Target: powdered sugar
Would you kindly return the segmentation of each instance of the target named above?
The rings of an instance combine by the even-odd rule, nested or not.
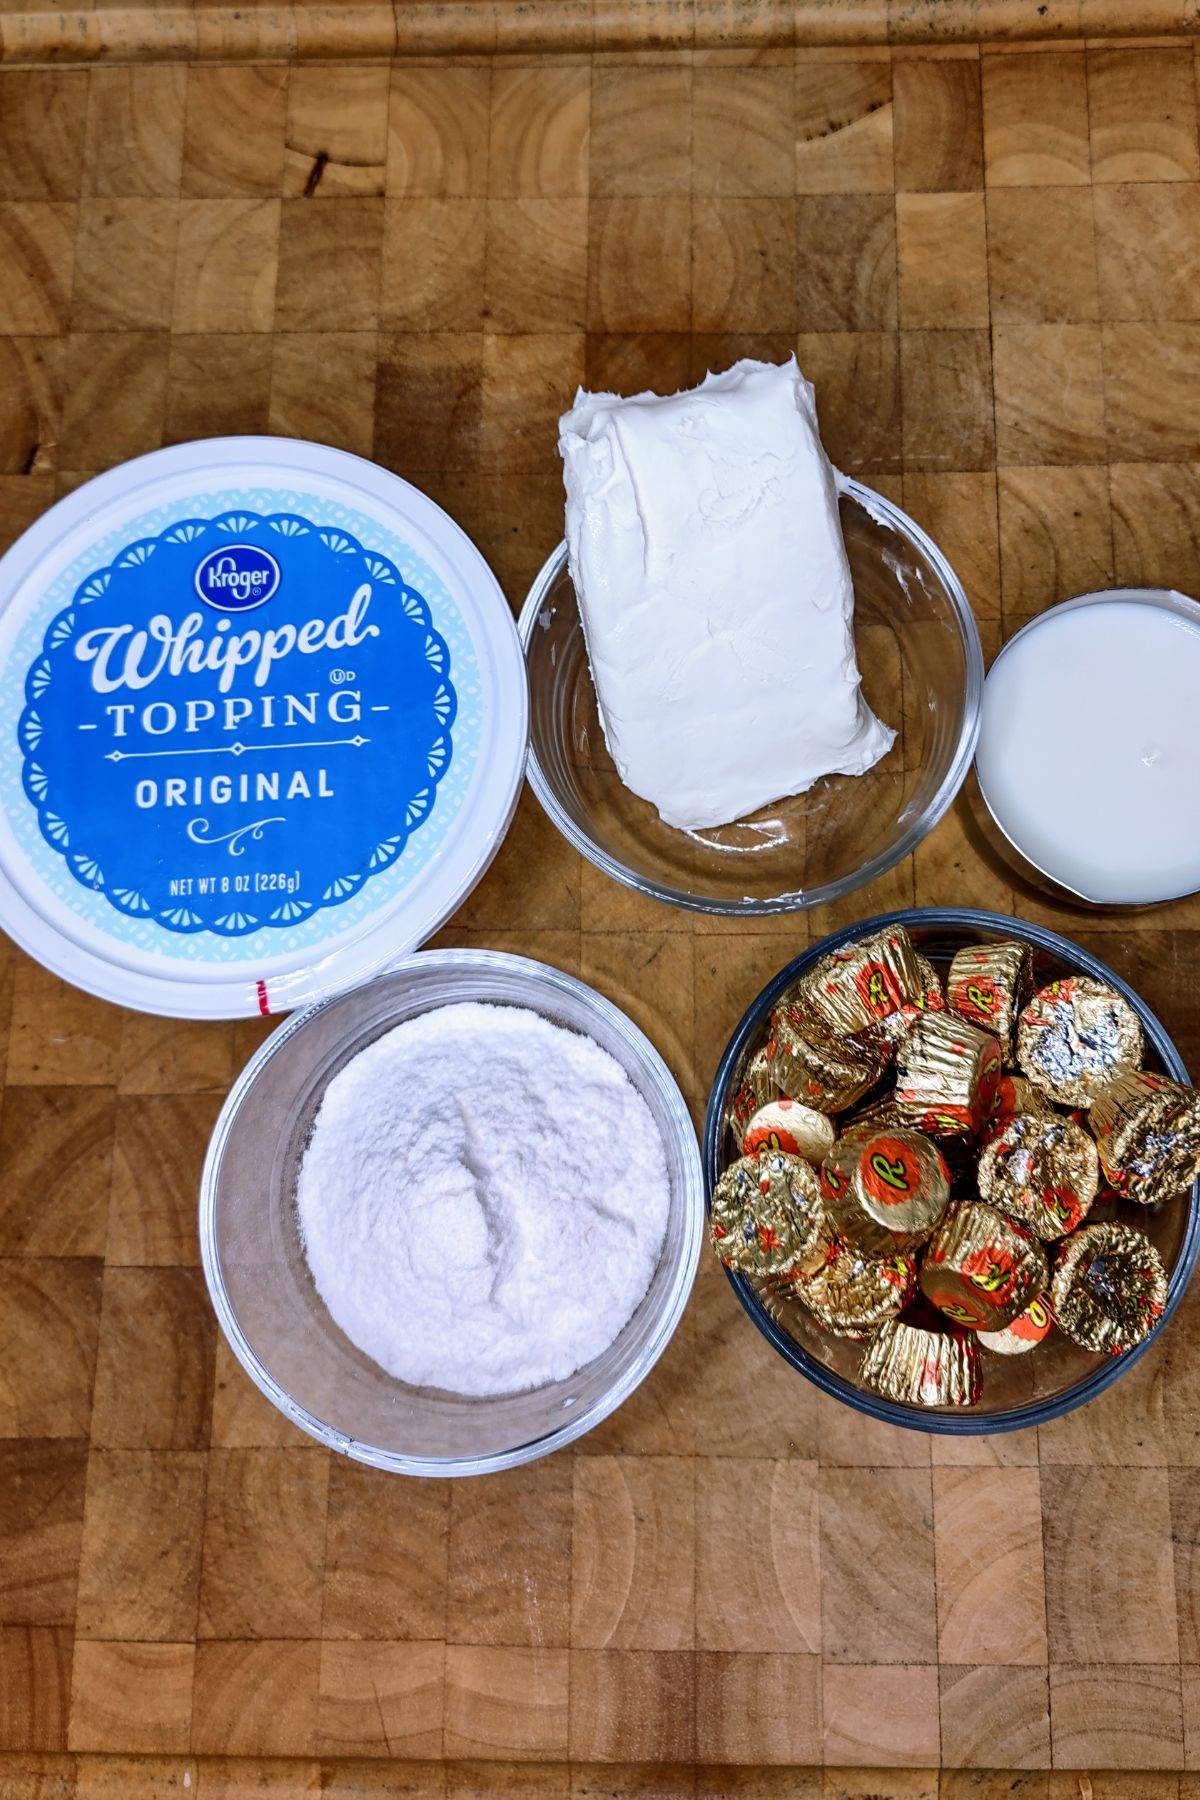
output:
[[[399,1380],[475,1395],[511,1392],[567,1377],[611,1344],[649,1286],[665,1237],[669,1191],[664,1145],[649,1109],[616,1061],[591,1039],[552,1024],[527,1008],[471,1004],[445,1006],[397,1026],[351,1060],[327,1086],[302,1163],[297,1193],[301,1235],[316,1287],[336,1323],[359,1348]]]

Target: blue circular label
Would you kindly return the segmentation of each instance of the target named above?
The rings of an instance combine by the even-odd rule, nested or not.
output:
[[[82,888],[102,894],[119,912],[178,934],[289,931],[311,914],[343,905],[398,858],[433,810],[438,785],[451,766],[458,703],[447,643],[434,626],[429,605],[391,560],[347,532],[294,513],[236,512],[179,520],[159,535],[128,542],[109,565],[88,576],[46,630],[41,651],[28,669],[18,730],[24,791],[36,809],[40,833]]]

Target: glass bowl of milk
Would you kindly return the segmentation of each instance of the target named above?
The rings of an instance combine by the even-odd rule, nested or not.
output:
[[[660,1359],[682,1315],[697,1267],[703,1230],[703,1180],[694,1123],[675,1080],[648,1040],[617,1007],[577,979],[528,959],[495,951],[426,950],[394,965],[385,974],[291,1015],[258,1050],[230,1092],[214,1129],[201,1183],[200,1238],[205,1275],[221,1329],[246,1373],[286,1418],[320,1442],[356,1460],[400,1474],[444,1476],[491,1472],[543,1457],[592,1429],[628,1397]],[[298,1189],[304,1159],[325,1094],[353,1059],[395,1028],[461,1002],[524,1009],[599,1046],[624,1072],[662,1140],[668,1192],[664,1238],[645,1292],[609,1346],[565,1378],[510,1392],[469,1393],[408,1383],[392,1375],[346,1335],[318,1290],[303,1241]],[[463,1092],[488,1079],[486,1066],[462,1068]],[[430,1239],[431,1280],[438,1280],[437,1239]],[[411,1105],[412,1095],[398,1088],[393,1105]],[[586,1259],[589,1245],[576,1243],[574,1253]]]
[[[1073,598],[1033,619],[1004,646],[986,677],[977,765],[982,795],[998,827],[1028,865],[1078,897],[1096,904],[1137,906],[1170,900],[1200,890],[1200,737],[1195,710],[1200,684],[1200,604],[1174,591],[1121,587]]]
[[[1146,1232],[1160,1253],[1169,1278],[1165,1310],[1147,1339],[1117,1357],[1079,1348],[1057,1330],[1027,1355],[982,1354],[981,1398],[971,1407],[926,1408],[887,1399],[864,1387],[859,1377],[863,1343],[830,1334],[795,1307],[786,1326],[769,1312],[757,1285],[743,1275],[725,1272],[742,1306],[778,1354],[829,1395],[875,1418],[928,1433],[970,1436],[1024,1429],[1049,1421],[1099,1395],[1151,1349],[1183,1296],[1200,1252],[1200,1180],[1189,1191],[1154,1208],[1123,1201],[1096,1202],[1090,1222],[1113,1216]],[[728,1108],[749,1060],[767,1039],[769,1017],[776,1003],[804,972],[830,952],[888,926],[904,925],[915,945],[945,976],[955,952],[972,944],[1017,939],[1031,947],[1035,985],[1070,975],[1082,975],[1115,988],[1137,1012],[1145,1031],[1145,1067],[1187,1084],[1187,1070],[1167,1030],[1119,974],[1061,935],[1009,916],[955,907],[904,910],[853,924],[813,945],[779,972],[753,1001],[730,1040],[714,1080],[702,1139],[708,1192],[738,1150],[728,1126]]]
[[[797,910],[834,901],[879,877],[913,850],[948,809],[969,770],[977,739],[984,670],[978,632],[964,588],[937,547],[897,506],[856,481],[846,480],[840,491],[840,519],[854,586],[854,639],[865,699],[876,716],[897,733],[890,752],[862,776],[832,775],[733,824],[690,831],[666,824],[652,805],[623,785],[605,741],[564,543],[550,556],[529,593],[518,622],[531,684],[531,730],[527,777],[542,806],[570,842],[610,877],[643,893],[692,910],[743,916]]]

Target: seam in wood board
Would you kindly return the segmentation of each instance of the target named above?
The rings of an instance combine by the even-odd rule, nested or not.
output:
[[[0,63],[23,66],[152,61],[366,61],[504,55],[571,55],[645,50],[731,50],[982,42],[1050,42],[1077,38],[1082,22],[1089,37],[1135,41],[1166,35],[1194,35],[1200,26],[1198,0],[966,0],[750,0],[352,0],[348,3],[274,4],[272,0],[249,0],[241,5],[100,6],[60,10],[0,4]]]

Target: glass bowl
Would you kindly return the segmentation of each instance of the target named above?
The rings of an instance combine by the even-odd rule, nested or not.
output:
[[[569,841],[607,875],[643,893],[695,911],[749,915],[803,909],[835,900],[878,877],[913,850],[950,806],[971,764],[979,726],[983,665],[978,631],[964,590],[945,558],[920,528],[889,501],[855,481],[846,481],[840,498],[841,521],[855,588],[855,639],[865,695],[877,715],[898,731],[895,745],[882,761],[861,777],[832,776],[735,824],[690,832],[664,824],[654,807],[628,790],[619,778],[604,739],[564,543],[548,559],[527,597],[518,622],[530,680],[531,727],[527,777],[542,806]]]
[[[1156,1210],[1121,1202],[1115,1216],[1148,1232],[1169,1271],[1168,1295],[1163,1315],[1145,1341],[1116,1358],[1081,1350],[1056,1330],[1045,1345],[1018,1357],[984,1353],[981,1400],[970,1408],[928,1409],[890,1400],[860,1386],[857,1372],[863,1344],[825,1334],[813,1320],[786,1329],[768,1312],[756,1286],[744,1276],[725,1271],[744,1309],[770,1343],[792,1366],[827,1393],[876,1418],[921,1431],[966,1436],[1020,1429],[1046,1422],[1085,1403],[1113,1383],[1145,1353],[1175,1309],[1192,1274],[1200,1244],[1200,1185],[1197,1181],[1186,1199],[1174,1199]],[[704,1130],[706,1193],[737,1152],[726,1124],[728,1104],[749,1059],[766,1040],[769,1015],[784,991],[822,955],[878,929],[903,924],[917,946],[944,974],[955,951],[970,944],[1012,937],[1031,945],[1037,984],[1079,973],[1113,986],[1139,1013],[1146,1034],[1146,1066],[1186,1083],[1187,1071],[1169,1035],[1139,997],[1115,972],[1060,935],[1000,914],[949,908],[901,911],[864,921],[831,935],[796,958],[765,987],[743,1017],[722,1058],[710,1096]]]
[[[679,1321],[696,1270],[703,1228],[701,1163],[692,1120],[674,1079],[650,1043],[618,1009],[579,981],[522,957],[485,951],[444,950],[417,953],[370,982],[295,1014],[264,1043],[235,1083],[214,1129],[202,1177],[200,1231],[203,1266],[218,1320],[237,1358],[261,1391],[289,1420],[329,1447],[375,1467],[415,1475],[464,1475],[501,1469],[539,1458],[581,1436],[628,1398],[662,1353]],[[650,1109],[663,1139],[671,1188],[663,1253],[646,1295],[611,1347],[570,1378],[523,1392],[483,1398],[405,1385],[360,1352],[334,1323],[315,1289],[300,1243],[295,1196],[298,1165],[326,1085],[352,1057],[392,1026],[438,1006],[467,1001],[519,1005],[591,1038],[617,1060]]]
[[[1200,856],[1193,818],[1172,813],[1172,854],[1165,865],[1152,831],[1160,817],[1151,786],[1135,798],[1133,791],[1119,797],[1093,768],[1090,789],[1104,796],[1104,833],[1107,841],[1120,846],[1121,882],[1106,893],[1086,892],[1077,868],[1065,853],[1056,822],[1029,815],[1023,805],[1021,779],[1005,751],[1011,681],[1020,678],[1012,660],[1014,652],[1082,608],[1092,612],[1083,623],[1090,636],[1099,609],[1110,605],[1137,606],[1151,620],[1171,620],[1175,637],[1194,641],[1200,628],[1200,604],[1175,590],[1123,587],[1089,592],[1065,601],[1035,616],[1004,644],[993,661],[984,686],[976,770],[980,794],[1009,854],[1005,859],[1050,891],[1099,907],[1141,907],[1180,898],[1200,889]],[[1170,705],[1156,687],[1146,694],[1147,711],[1132,725],[1105,719],[1105,731],[1124,744],[1131,763],[1135,752],[1149,765],[1163,759],[1163,740],[1142,740],[1150,709]],[[1035,765],[1045,772],[1045,791],[1053,791],[1082,762],[1093,763],[1087,751],[1057,737],[1039,739]],[[1193,797],[1197,791],[1194,753],[1185,765],[1178,748],[1167,740],[1166,759],[1192,771],[1190,784]],[[1051,667],[1071,660],[1065,648],[1054,649],[1053,637],[1042,658]],[[1139,842],[1139,817],[1149,826],[1149,842]],[[1121,668],[1123,691],[1135,679]]]

